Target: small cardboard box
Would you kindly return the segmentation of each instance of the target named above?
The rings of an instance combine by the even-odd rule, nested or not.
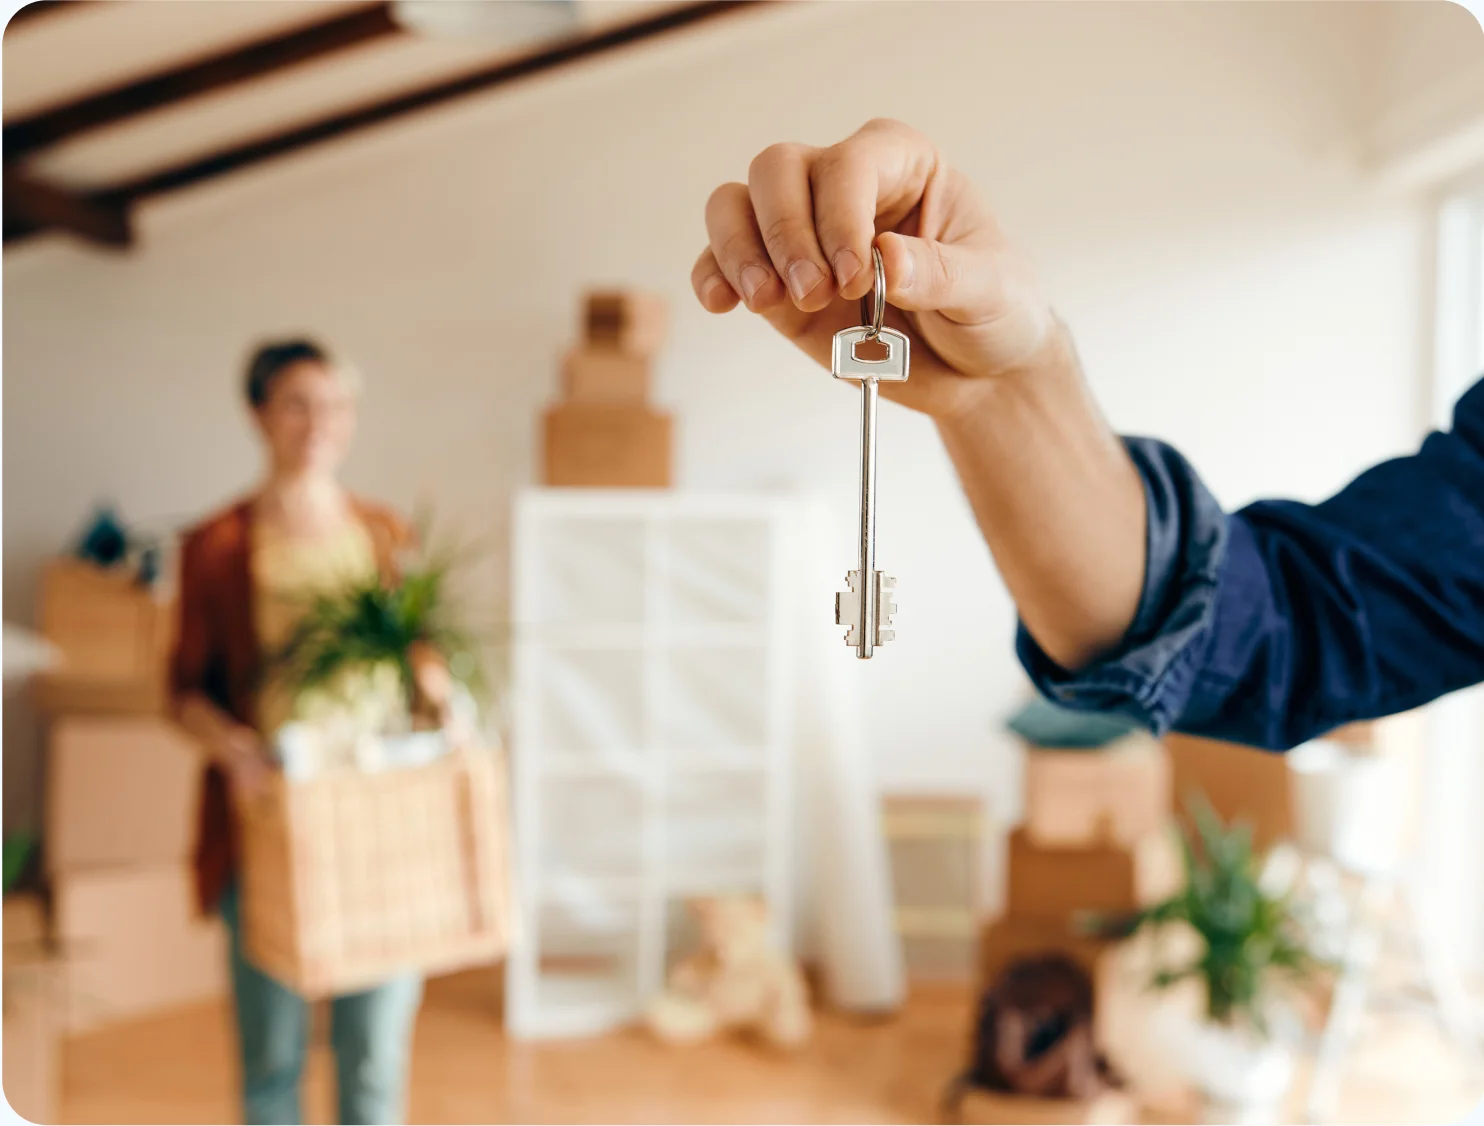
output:
[[[43,575],[39,619],[40,632],[62,652],[62,667],[37,679],[37,700],[47,712],[94,711],[162,712],[166,701],[166,670],[173,630],[173,604],[136,583],[132,573],[101,568],[79,560],[61,559],[48,564]]]
[[[1129,847],[1116,845],[1075,848],[1044,847],[1035,843],[1023,828],[1009,835],[1007,887],[1007,914],[1013,917],[1071,919],[1080,912],[1123,913],[1157,902],[1177,891],[1183,878],[1179,848],[1173,834],[1167,830],[1147,835]]]
[[[85,869],[185,862],[193,845],[201,772],[201,758],[187,735],[172,723],[156,717],[69,717],[56,720],[50,732],[47,761],[45,854],[48,872],[53,876]]]
[[[1036,844],[1047,846],[1131,845],[1166,825],[1171,811],[1170,764],[1161,746],[1149,736],[1138,734],[1124,738],[1104,749],[1074,750],[1027,748],[1024,766],[1024,829]]]
[[[181,864],[74,872],[60,876],[53,884],[55,933],[66,956],[64,966],[67,1029],[77,1033],[115,1021],[223,996],[228,986],[227,934],[220,919],[198,917],[190,870]]]
[[[668,488],[672,477],[672,419],[668,414],[640,406],[565,403],[554,406],[545,412],[542,481],[549,486],[589,487]]]
[[[1297,825],[1289,766],[1285,755],[1235,744],[1170,732],[1164,740],[1171,764],[1174,803],[1177,816],[1183,823],[1188,817],[1187,802],[1193,791],[1203,794],[1217,814],[1227,823],[1243,821],[1252,826],[1254,847],[1260,851],[1296,835]]]
[[[1038,1098],[973,1088],[964,1093],[956,1109],[944,1117],[946,1122],[990,1126],[1010,1124],[1017,1126],[1059,1126],[1063,1124],[1085,1124],[1089,1126],[1123,1126],[1137,1121],[1137,1107],[1132,1097],[1122,1091],[1109,1090],[1088,1099]]]
[[[584,303],[584,336],[587,343],[605,347],[637,356],[652,356],[663,344],[668,322],[668,306],[664,298],[657,295],[628,290],[602,290],[588,293]]]
[[[564,358],[562,368],[562,393],[567,401],[579,403],[642,405],[647,401],[650,390],[651,365],[648,358],[605,347],[588,346],[570,351]]]
[[[1065,920],[1003,916],[983,927],[979,937],[978,976],[980,990],[988,988],[1013,961],[1023,958],[1056,953],[1064,954],[1086,971],[1093,980],[1097,982],[1099,961],[1105,953],[1118,945],[1117,941],[1079,933]]]

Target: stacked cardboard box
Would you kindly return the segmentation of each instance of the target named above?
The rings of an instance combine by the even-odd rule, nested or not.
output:
[[[169,599],[138,583],[131,568],[101,568],[80,560],[60,559],[48,564],[43,573],[39,613],[40,632],[61,652],[62,666],[36,680],[37,701],[48,714],[160,714],[166,709],[166,669],[172,634],[173,607]]]
[[[127,568],[105,570],[77,560],[58,560],[45,570],[39,615],[42,631],[63,653],[64,665],[38,685],[39,701],[48,715],[44,841],[45,870],[53,892],[51,926],[64,957],[59,967],[65,1029],[73,1032],[178,1004],[221,995],[226,988],[226,941],[221,921],[197,918],[189,869],[201,772],[201,756],[186,734],[165,718],[173,610],[170,600],[137,583]]]
[[[1078,932],[1079,917],[1093,912],[1113,916],[1153,903],[1175,891],[1181,878],[1178,848],[1170,829],[1170,768],[1158,743],[1136,734],[1099,750],[1028,747],[1024,759],[1024,823],[1010,834],[1007,852],[1006,911],[981,934],[979,978],[986,987],[1015,959],[1039,952],[1058,951],[1068,954],[1092,973],[1105,942]]]
[[[1117,916],[1158,901],[1177,891],[1182,876],[1178,844],[1172,830],[1169,768],[1161,746],[1146,736],[1132,734],[1103,749],[1026,748],[1024,772],[1024,818],[1007,840],[1006,910],[980,933],[978,972],[981,989],[988,989],[1014,961],[1056,953],[1070,958],[1087,972],[1099,996],[1109,978],[1103,966],[1116,943],[1086,932],[1081,925],[1092,915]],[[1131,1120],[1132,1103],[1121,1097],[1033,1102],[998,1093],[981,1093],[964,1104],[962,1122],[1090,1122]]]
[[[654,409],[649,402],[653,358],[663,342],[666,326],[666,305],[660,297],[628,291],[590,292],[585,299],[582,341],[562,361],[561,399],[546,410],[543,420],[542,480],[545,485],[588,487],[667,487],[671,484],[673,424],[670,414]]]
[[[73,1032],[168,1007],[222,995],[226,987],[226,942],[221,920],[198,918],[189,866],[200,775],[200,756],[185,734],[168,721],[157,717],[69,716],[53,721],[48,752],[46,859],[53,896],[53,927],[65,958],[66,1027]]]

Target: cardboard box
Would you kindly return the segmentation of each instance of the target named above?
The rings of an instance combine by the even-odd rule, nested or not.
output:
[[[166,700],[166,670],[171,645],[174,613],[172,603],[136,583],[131,571],[103,569],[79,560],[61,559],[48,564],[43,575],[39,619],[40,632],[62,652],[63,667],[37,678],[37,700],[43,709],[51,712],[117,710],[132,712],[161,712]]]
[[[604,290],[587,293],[584,304],[584,337],[587,343],[601,346],[638,356],[652,356],[663,344],[668,322],[668,306],[664,298],[657,295],[628,290]]]
[[[562,392],[567,401],[583,403],[642,405],[647,401],[650,390],[650,362],[647,357],[634,355],[610,348],[588,346],[571,351],[564,358],[562,368]]]
[[[3,942],[5,964],[28,960],[42,950],[48,936],[47,916],[44,902],[40,896],[31,892],[17,892],[3,896],[3,913],[0,917],[0,942]]]
[[[60,992],[56,965],[38,963],[5,969],[3,984],[3,1020],[0,1024],[0,1040],[3,1044],[3,1091],[10,1108],[22,1118],[35,1123],[57,1122],[60,1093],[61,1025]]]
[[[276,775],[262,799],[241,806],[243,861],[241,889],[245,952],[257,966],[300,994],[315,997],[357,991],[410,968],[437,973],[493,961],[505,953],[511,916],[506,848],[509,834],[502,762],[494,752],[453,752],[427,765],[372,773],[342,771],[295,783]]]
[[[191,872],[182,864],[68,873],[53,881],[54,930],[66,959],[62,966],[66,1000],[65,1024],[70,1032],[85,1031],[108,1023],[224,996],[228,986],[228,942],[221,919],[197,916]]]
[[[672,477],[672,418],[667,414],[639,406],[595,404],[560,404],[545,411],[542,480],[547,486],[593,487],[668,488]]]
[[[61,986],[58,961],[49,941],[45,906],[38,894],[13,893],[4,897],[1,925],[3,929],[3,1026],[0,1030],[0,1048],[3,1052],[3,1090],[10,1107],[24,1118],[39,1123],[55,1121],[60,1088]]]
[[[201,756],[184,731],[164,719],[149,717],[96,718],[71,716],[55,721],[50,732],[47,758],[45,859],[52,876],[93,868],[185,862],[194,841],[202,766]]]
[[[1061,1099],[1039,1098],[989,1091],[975,1088],[964,1094],[955,1112],[946,1118],[948,1122],[968,1124],[1016,1124],[1020,1126],[1056,1126],[1060,1124],[1101,1124],[1120,1126],[1138,1121],[1136,1102],[1125,1092],[1110,1090],[1089,1099]]]
[[[1254,846],[1261,851],[1296,835],[1296,817],[1288,763],[1282,754],[1172,732],[1163,740],[1170,760],[1176,817],[1186,823],[1188,796],[1193,792],[1202,793],[1225,822],[1244,821],[1252,825]]]
[[[1036,844],[1047,846],[1131,845],[1167,824],[1171,810],[1171,775],[1168,759],[1159,743],[1147,735],[1132,735],[1100,750],[1063,750],[1027,748],[1024,761],[1024,830]]]
[[[1012,917],[1070,919],[1081,912],[1124,913],[1160,901],[1177,891],[1183,878],[1180,850],[1173,834],[1167,830],[1150,834],[1128,847],[1115,845],[1078,848],[1050,848],[1036,844],[1022,828],[1009,835],[1006,913]]]
[[[1078,933],[1067,920],[1016,917],[1006,915],[984,926],[980,932],[978,958],[979,989],[988,988],[1014,960],[1053,953],[1063,953],[1083,968],[1094,981],[1098,980],[1099,962],[1107,952],[1119,946],[1117,941]]]

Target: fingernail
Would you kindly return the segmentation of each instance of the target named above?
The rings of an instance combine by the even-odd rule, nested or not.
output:
[[[703,282],[701,289],[703,302],[708,305],[719,302],[722,298],[726,285],[725,279],[720,274],[713,274]]]
[[[762,267],[755,264],[746,267],[740,275],[740,279],[744,294],[748,302],[752,302],[756,294],[769,281],[769,273]]]
[[[843,289],[859,272],[862,266],[861,260],[853,251],[846,249],[836,253],[832,262],[837,282]]]
[[[902,263],[897,282],[899,289],[904,291],[911,288],[915,280],[915,257],[910,253],[901,256]]]
[[[809,259],[799,259],[790,265],[787,272],[791,291],[796,301],[802,300],[817,287],[823,277],[821,270]]]

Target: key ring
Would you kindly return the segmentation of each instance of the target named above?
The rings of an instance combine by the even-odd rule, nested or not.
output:
[[[864,339],[875,340],[879,335],[883,326],[886,303],[886,288],[883,259],[879,248],[873,245],[872,254],[874,269],[874,281],[872,293],[860,299],[860,315],[863,326],[870,326]]]

